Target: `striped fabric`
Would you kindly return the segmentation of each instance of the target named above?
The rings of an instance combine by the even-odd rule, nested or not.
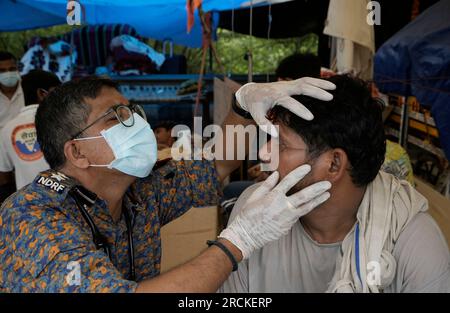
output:
[[[109,46],[110,42],[114,37],[125,34],[141,39],[134,28],[132,26],[125,24],[101,24],[99,25],[87,25],[62,35],[49,38],[54,39],[63,40],[70,44],[72,41],[76,48],[78,55],[77,64],[84,67],[90,68],[94,68],[105,65],[107,57],[110,53]],[[40,37],[33,37],[28,43],[28,49],[39,43]]]

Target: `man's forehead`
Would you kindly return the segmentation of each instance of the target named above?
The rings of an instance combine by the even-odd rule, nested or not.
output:
[[[279,135],[281,139],[285,139],[289,137],[293,134],[295,134],[294,130],[287,126],[283,123],[281,122],[275,121],[274,124],[275,125],[279,128]]]
[[[1,68],[8,67],[17,66],[16,62],[12,59],[8,59],[10,60],[4,60],[0,61],[0,66]]]
[[[84,101],[91,106],[91,113],[95,114],[99,112],[104,112],[115,105],[119,104],[123,104],[128,105],[129,101],[118,91],[112,87],[103,87],[98,95],[95,99],[92,98],[88,98]]]
[[[279,127],[279,136],[281,140],[293,143],[300,143],[304,144],[304,142],[302,138],[295,130],[284,124],[276,121],[274,124]]]

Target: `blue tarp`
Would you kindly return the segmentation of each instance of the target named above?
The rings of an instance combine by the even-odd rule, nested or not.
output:
[[[88,24],[108,24],[115,23],[128,24],[134,27],[141,36],[159,40],[172,39],[174,43],[191,47],[200,47],[202,42],[201,26],[196,12],[195,17],[195,25],[189,35],[186,30],[187,19],[186,6],[186,0],[82,0],[78,1],[83,5],[85,14],[83,20]],[[0,0],[0,31],[16,31],[65,24],[67,0]],[[203,10],[207,12],[227,10],[240,7],[246,0],[203,0]],[[218,14],[213,14],[213,22],[216,26],[218,22]]]
[[[449,161],[450,159],[450,0],[441,0],[420,15],[397,33],[380,47],[375,56],[374,79],[381,92],[388,93],[394,93],[406,96],[415,96],[422,105],[430,108],[439,130],[441,144]]]

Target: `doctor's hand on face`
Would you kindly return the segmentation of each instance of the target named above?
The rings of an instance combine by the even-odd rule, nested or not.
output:
[[[247,201],[242,209],[233,221],[219,236],[233,243],[241,252],[244,259],[248,258],[252,252],[263,247],[267,243],[277,240],[288,233],[294,224],[301,217],[307,214],[312,210],[327,200],[331,196],[328,191],[331,187],[331,183],[327,181],[323,181],[315,183],[293,194],[289,194],[289,191],[303,179],[311,170],[311,166],[306,164],[299,167],[292,171],[279,182],[279,173],[276,171],[263,182],[254,192]]]
[[[313,115],[309,110],[299,102],[291,97],[293,95],[305,95],[325,101],[329,101],[333,99],[332,95],[325,90],[333,90],[337,87],[332,83],[328,81],[320,79],[308,77],[304,77],[299,79],[290,81],[283,81],[268,83],[247,83],[238,90],[236,94],[236,99],[242,109],[248,111],[259,126],[265,126],[261,129],[265,130],[274,137],[278,137],[278,132],[271,122],[266,118],[267,112],[277,104],[284,107],[305,120],[313,120]]]

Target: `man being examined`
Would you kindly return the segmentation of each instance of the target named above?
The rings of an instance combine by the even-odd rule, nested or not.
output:
[[[238,200],[231,216],[230,223],[246,201],[252,198],[256,188],[271,183],[272,179],[282,178],[293,169],[302,164],[309,164],[313,169],[302,181],[291,189],[291,194],[316,181],[325,180],[332,182],[331,197],[317,208],[299,219],[287,235],[255,252],[241,264],[238,271],[232,274],[221,288],[223,292],[446,292],[450,289],[450,261],[449,250],[441,232],[437,225],[427,212],[428,202],[409,183],[379,170],[384,160],[386,147],[381,114],[381,105],[373,98],[363,82],[347,76],[335,76],[330,79],[337,87],[330,102],[319,101],[305,96],[295,97],[313,113],[315,119],[308,121],[299,119],[283,108],[275,107],[268,116],[279,128],[279,138],[270,140],[268,152],[260,157],[267,162],[275,156],[270,153],[274,145],[279,145],[279,168],[263,183],[249,187]]]

